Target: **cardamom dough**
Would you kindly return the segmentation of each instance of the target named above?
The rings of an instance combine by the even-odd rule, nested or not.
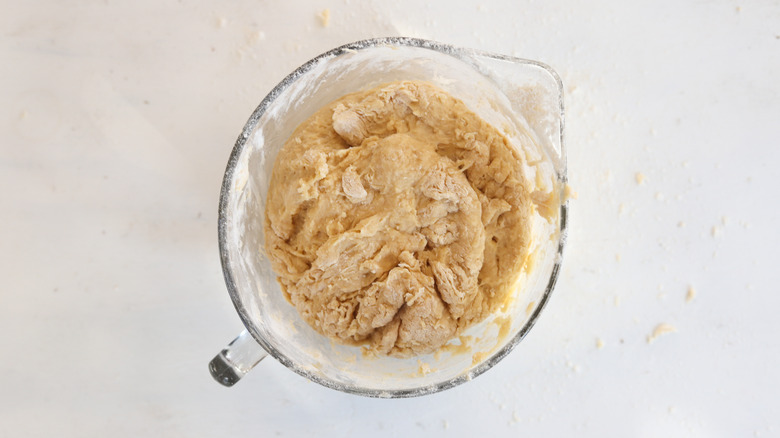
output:
[[[496,310],[510,298],[511,290],[524,265],[530,242],[533,206],[530,187],[522,171],[522,158],[504,135],[469,110],[464,103],[425,81],[402,81],[347,95],[320,109],[297,128],[278,154],[272,173],[267,200],[265,227],[266,251],[286,297],[309,325],[322,334],[343,344],[366,345],[374,353],[405,357],[433,352],[458,333]]]

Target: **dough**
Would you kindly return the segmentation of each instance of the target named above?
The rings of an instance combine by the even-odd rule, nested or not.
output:
[[[461,101],[426,82],[402,81],[345,96],[317,111],[298,127],[280,151],[274,166],[267,199],[265,228],[266,250],[285,295],[311,327],[333,340],[348,344],[367,344],[372,352],[405,357],[433,352],[471,324],[482,319],[506,302],[528,254],[533,206],[530,187],[522,171],[522,159],[504,135],[470,111]]]

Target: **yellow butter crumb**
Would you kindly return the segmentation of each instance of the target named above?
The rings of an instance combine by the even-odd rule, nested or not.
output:
[[[564,187],[564,191],[563,195],[564,201],[571,199],[575,200],[578,199],[578,193],[572,189],[572,187],[568,184],[567,183]]]
[[[635,175],[635,179],[637,184],[641,185],[643,184],[645,180],[645,176],[643,173],[639,172],[638,171]]]
[[[324,27],[328,27],[330,23],[330,10],[328,9],[324,9],[326,10],[321,11],[318,15],[321,21],[322,26]]]
[[[602,339],[601,338],[597,338],[596,343],[596,348],[599,349],[603,349],[605,345],[605,341]]]
[[[480,363],[487,357],[489,353],[487,352],[478,352],[472,355],[472,365],[476,365]]]
[[[693,301],[697,293],[696,289],[692,286],[689,286],[686,296],[686,303],[689,303]]]
[[[423,376],[429,374],[431,371],[429,364],[420,360],[417,361],[418,365],[418,374]]]
[[[659,323],[655,328],[651,334],[647,336],[647,343],[649,344],[655,341],[659,336],[671,333],[677,332],[677,329],[673,326],[669,324],[665,323]]]

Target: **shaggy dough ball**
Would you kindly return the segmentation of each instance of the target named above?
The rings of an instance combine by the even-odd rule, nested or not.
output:
[[[281,150],[275,162],[267,200],[265,228],[266,251],[288,299],[315,330],[343,344],[366,344],[376,353],[407,357],[433,352],[466,327],[484,318],[504,303],[527,258],[533,207],[529,186],[521,171],[522,159],[504,135],[470,111],[461,101],[425,82],[405,81],[387,84],[371,90],[348,95],[324,107],[299,126]]]

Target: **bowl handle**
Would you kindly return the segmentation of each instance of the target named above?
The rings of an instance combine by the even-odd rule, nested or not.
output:
[[[213,358],[209,364],[209,370],[213,378],[221,384],[227,387],[231,387],[243,377],[262,360],[269,354],[255,341],[255,340],[247,330],[244,330],[218,354]]]

